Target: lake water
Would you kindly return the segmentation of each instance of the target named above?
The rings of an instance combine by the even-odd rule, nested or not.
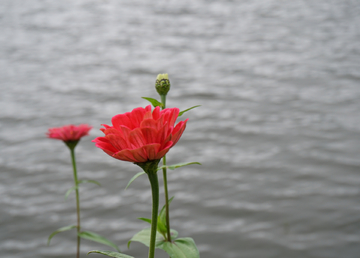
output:
[[[71,124],[88,123],[94,127],[89,136],[82,139],[76,150],[80,178],[98,180],[102,186],[81,185],[82,229],[98,232],[118,244],[123,251],[138,258],[147,256],[147,248],[137,243],[132,243],[129,251],[125,245],[131,236],[149,225],[136,219],[150,216],[151,204],[150,188],[146,176],[139,177],[126,191],[125,186],[139,168],[133,164],[113,159],[94,146],[91,140],[102,135],[99,124],[110,124],[111,117],[149,103],[139,97],[157,97],[153,84],[158,73],[168,73],[173,84],[167,100],[168,107],[178,107],[182,110],[195,105],[203,105],[183,115],[189,119],[187,128],[178,144],[168,153],[168,164],[197,161],[203,166],[193,165],[170,172],[168,176],[170,196],[176,196],[171,205],[171,224],[181,237],[193,237],[203,258],[320,258],[360,258],[360,23],[360,1],[299,1],[235,1],[185,0],[181,1],[109,0],[26,0],[1,0],[0,5],[0,79],[1,83],[0,142],[0,256],[6,258],[75,257],[75,231],[62,233],[54,237],[50,246],[45,245],[49,234],[58,228],[76,223],[74,194],[64,201],[64,193],[73,185],[69,152],[63,143],[45,138],[47,128]],[[111,250],[107,247],[82,240],[82,258],[91,249]],[[157,258],[167,257],[164,252],[158,251]]]

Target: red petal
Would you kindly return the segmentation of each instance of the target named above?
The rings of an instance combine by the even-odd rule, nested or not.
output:
[[[140,122],[141,123],[146,112],[146,110],[144,108],[140,107],[138,108],[133,109],[129,115],[129,117],[133,126],[128,128],[133,129],[140,126]]]
[[[120,126],[120,130],[118,131],[121,131],[122,134],[125,139],[128,139],[130,135],[131,129],[127,128],[129,127],[124,126]]]
[[[168,137],[171,132],[171,130],[169,130],[169,125],[170,124],[166,123],[159,129],[157,133],[157,137],[156,142],[159,143],[164,143],[165,139]]]
[[[156,159],[161,159],[169,150],[173,144],[172,140],[171,142],[170,140],[165,147],[164,149],[157,153],[155,160]]]
[[[152,110],[152,106],[150,105],[149,105],[145,107],[145,111],[147,112]]]
[[[170,120],[169,122],[172,127],[175,124],[176,120],[178,117],[179,113],[179,109],[177,108],[172,108],[170,116]]]
[[[158,128],[159,124],[158,121],[157,121],[153,119],[146,119],[142,121],[140,127],[143,128],[153,128],[157,130],[160,128]]]
[[[132,153],[131,154],[130,150],[126,149],[121,151],[120,151],[114,154],[113,155],[114,158],[126,161],[134,162],[138,162],[134,157]]]
[[[111,144],[109,142],[105,137],[97,137],[91,142],[95,142],[95,146],[99,148],[100,148],[105,151],[110,155],[117,152],[118,150]],[[112,154],[109,154],[110,153]]]
[[[148,111],[144,114],[143,119],[143,120],[148,119],[152,119],[153,117],[152,118],[152,114],[151,110],[149,111]]]
[[[146,145],[146,141],[144,137],[140,128],[137,128],[130,132],[129,140],[130,142],[133,146],[133,148],[139,148],[145,145]]]
[[[122,132],[117,129],[113,128],[106,128],[108,129],[103,129],[104,134],[106,135],[113,134],[123,136]]]
[[[112,118],[112,122],[113,126],[117,129],[120,129],[120,125],[121,127],[122,125],[127,127],[132,128],[132,123],[131,121],[127,115],[127,113],[123,114],[119,114],[115,116]]]
[[[155,107],[155,108],[152,113],[152,117],[154,120],[158,120],[160,116],[160,107],[159,106]]]
[[[107,129],[107,128],[111,128],[113,127],[105,124],[100,124],[103,126]]]
[[[177,143],[180,138],[186,127],[186,124],[188,120],[187,118],[185,121],[181,121],[177,124],[172,133],[172,136],[173,146]]]
[[[141,146],[140,148],[129,150],[129,151],[133,156],[136,161],[134,162],[144,162],[148,161],[148,157],[146,153],[145,152]]]
[[[156,129],[152,128],[145,127],[147,128],[141,128],[141,130],[147,144],[156,143],[157,143],[156,141],[157,137],[157,133],[158,131]]]
[[[144,146],[143,145],[143,149],[147,154],[149,160],[155,160],[159,150],[160,146],[160,144],[149,144]]]
[[[127,149],[131,148],[131,145],[128,139],[124,138],[119,135],[111,134],[107,135],[105,137],[109,142],[111,144],[117,149],[117,151],[125,149]]]

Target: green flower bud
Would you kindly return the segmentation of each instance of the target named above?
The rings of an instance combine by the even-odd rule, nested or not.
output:
[[[167,94],[170,89],[170,82],[168,78],[168,74],[159,74],[156,79],[155,86],[156,89],[159,94],[159,95],[163,95],[163,96],[167,95]]]

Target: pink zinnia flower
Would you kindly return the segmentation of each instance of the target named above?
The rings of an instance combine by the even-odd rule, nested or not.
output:
[[[167,108],[161,111],[158,106],[152,111],[150,104],[145,108],[140,107],[126,113],[117,115],[112,118],[112,126],[102,124],[105,128],[100,129],[105,135],[105,137],[98,137],[92,141],[100,148],[109,155],[117,159],[137,163],[141,163],[153,160],[159,160],[177,143],[186,127],[187,120],[179,122],[175,127],[174,125],[179,113],[179,108]]]
[[[86,125],[88,124],[81,124],[77,126],[73,125],[68,125],[60,127],[54,128],[49,128],[47,134],[48,138],[57,139],[61,140],[65,142],[74,141],[78,141],[84,136],[88,135],[88,133],[92,128],[93,127]]]

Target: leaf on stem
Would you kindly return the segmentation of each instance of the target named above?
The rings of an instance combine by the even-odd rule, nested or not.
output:
[[[79,185],[81,183],[91,183],[95,184],[99,186],[101,186],[101,185],[98,181],[92,180],[80,180],[78,181]]]
[[[202,105],[197,105],[195,106],[194,106],[185,110],[184,110],[180,112],[179,113],[178,117],[182,116],[184,113],[188,111],[197,107],[201,106]]]
[[[97,253],[105,255],[110,257],[119,258],[134,258],[134,257],[124,254],[116,252],[108,251],[104,251],[95,250],[88,252],[88,254],[93,253]]]
[[[151,224],[151,219],[145,218],[141,218],[143,217],[139,218],[138,219],[142,220]]]
[[[120,250],[117,246],[117,245],[112,242],[104,237],[96,233],[87,231],[81,231],[83,232],[79,232],[78,235],[79,236],[82,238],[90,240],[96,242],[104,244],[114,248],[115,249],[120,252]]]
[[[67,231],[78,227],[75,225],[69,225],[71,226],[66,226],[58,229],[51,234],[48,239],[48,243],[47,244],[49,245],[52,238],[52,237],[61,232]]]
[[[194,164],[195,164],[201,165],[201,163],[197,162],[190,162],[188,163],[181,163],[173,165],[168,165],[159,167],[158,170],[165,168],[167,168],[171,170],[175,170],[174,169],[189,165]]]
[[[158,217],[157,229],[160,233],[165,234],[167,233],[166,216],[166,205],[164,205],[161,210]],[[169,206],[174,197],[174,196],[168,200],[169,204]]]
[[[159,106],[159,107],[163,108],[164,105],[160,102],[157,100],[153,98],[145,97],[141,97],[146,100],[147,100],[155,107]]]
[[[130,180],[125,189],[126,190],[135,179],[144,174],[147,174],[143,171],[141,172],[140,172],[133,176]]]
[[[200,256],[199,252],[197,248],[193,239],[188,237],[184,238],[180,238],[176,239],[174,242],[167,242],[163,243],[162,248],[165,252],[166,251],[170,258],[199,258]]]
[[[74,186],[72,187],[66,192],[65,196],[65,200],[66,200],[71,192],[79,188],[76,186]]]
[[[151,228],[147,228],[142,230],[133,236],[128,243],[128,248],[129,248],[132,241],[140,242],[148,247],[149,247],[150,243],[150,240]],[[158,232],[157,231],[156,237],[155,248],[159,248],[163,249],[161,247],[166,240],[163,235],[162,235]],[[175,230],[171,230],[171,234],[172,238],[176,238],[178,236],[178,232]]]

